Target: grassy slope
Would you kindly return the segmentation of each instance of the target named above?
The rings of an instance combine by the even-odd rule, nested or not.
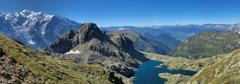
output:
[[[168,83],[173,84],[207,84],[239,84],[240,76],[240,50],[237,50],[229,54],[223,54],[215,56],[209,58],[205,58],[196,60],[189,59],[177,57],[173,57],[165,56],[157,54],[151,53],[145,53],[149,59],[154,60],[158,60],[167,63],[169,69],[182,69],[186,70],[199,71],[196,75],[191,78],[189,77],[186,78],[184,75],[171,75],[165,79],[169,80],[165,82],[168,84]],[[189,83],[187,83],[188,81],[189,79]]]
[[[234,51],[232,50],[239,48],[239,35],[238,33],[228,32],[217,32],[213,33],[202,33],[205,35],[201,35],[197,37],[198,39],[193,38],[189,39],[194,41],[188,41],[189,44],[183,45],[186,46],[181,48],[189,53],[186,54],[198,56],[201,58],[200,56],[206,56],[206,58],[202,59],[194,60],[182,58],[183,59],[177,59],[173,57],[166,58],[166,57],[163,59],[167,59],[167,61],[162,59],[164,56],[162,57],[155,57],[158,55],[154,54],[150,54],[150,58],[155,59],[162,61],[162,60],[167,62],[169,66],[170,69],[172,65],[173,66],[175,66],[173,68],[185,69],[190,70],[199,71],[195,76],[190,79],[188,84],[239,84],[240,82],[240,50],[236,50],[233,52],[230,51]],[[199,52],[193,52],[189,49],[192,49]],[[223,53],[227,53],[230,52],[232,53],[228,54],[221,54]],[[201,52],[203,54],[199,55]],[[220,54],[221,55],[216,55],[216,54]],[[199,38],[201,39],[203,40],[199,40]],[[197,54],[193,54],[195,53],[199,53]]]
[[[208,33],[201,33],[192,37],[185,41],[175,50],[168,55],[173,56],[174,56],[190,58],[198,59],[207,57],[216,56],[214,55],[229,53],[236,49],[240,48],[240,36],[238,33],[230,32],[210,32]]]
[[[227,55],[220,60],[218,61],[214,64],[207,67],[202,70],[194,77],[192,79],[190,82],[192,84],[239,84],[240,82],[240,50],[237,50]]]
[[[28,76],[30,76],[34,78],[39,78],[42,80],[38,80],[27,82],[30,83],[79,83],[83,84],[90,83],[96,84],[101,83],[107,84],[111,82],[108,81],[108,77],[102,67],[98,65],[85,65],[77,64],[72,62],[64,61],[58,59],[50,56],[46,56],[45,54],[37,52],[17,43],[14,41],[2,35],[0,35],[0,47],[4,52],[6,56],[13,59],[27,72],[29,72]],[[91,73],[96,77],[90,77],[89,73]],[[21,80],[25,83],[27,81]],[[76,70],[81,70],[79,71]]]

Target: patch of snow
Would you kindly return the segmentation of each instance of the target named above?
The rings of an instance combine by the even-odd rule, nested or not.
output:
[[[14,19],[14,16],[10,13],[6,13],[5,16],[4,20],[5,19],[6,20],[10,20]]]
[[[29,40],[28,43],[32,45],[35,45],[35,42],[33,40]]]
[[[43,30],[42,30],[41,34],[44,36],[46,32]]]
[[[71,50],[70,51],[65,53],[66,54],[80,54],[82,53],[78,50],[75,51]]]
[[[53,17],[53,15],[46,15],[44,19],[46,22],[47,20],[47,22],[43,24],[41,28],[41,32],[42,36],[44,36],[46,32],[46,29],[48,24],[51,20]]]
[[[20,17],[20,14],[16,12],[15,11],[14,16],[19,17]]]
[[[21,12],[31,12],[31,10],[25,9]]]

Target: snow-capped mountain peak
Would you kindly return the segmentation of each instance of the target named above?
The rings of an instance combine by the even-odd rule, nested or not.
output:
[[[32,27],[38,22],[42,23],[43,24],[44,24],[50,21],[54,15],[50,15],[45,13],[32,11],[28,10],[25,9],[25,10],[13,13],[5,13],[1,14],[0,18],[1,17],[2,17],[13,25],[10,25],[15,29],[21,29],[21,27],[24,27],[28,29],[30,28],[34,28]]]
[[[10,13],[1,13],[0,16],[0,20],[1,18],[10,25],[9,30],[12,30],[12,33],[14,33],[12,37],[18,39],[19,40],[29,46],[35,48],[41,48],[46,47],[46,46],[51,44],[58,36],[63,34],[65,32],[70,30],[74,28],[79,28],[80,24],[76,22],[70,20],[66,18],[53,15],[42,12],[38,12],[25,9],[24,10],[16,12]],[[3,32],[0,28],[0,33]],[[7,36],[10,36],[11,38],[10,34]]]
[[[19,13],[23,16],[35,14],[41,14],[43,12],[37,12],[25,9],[19,12]]]

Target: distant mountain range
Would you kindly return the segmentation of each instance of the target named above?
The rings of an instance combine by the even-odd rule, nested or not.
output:
[[[205,33],[200,33],[191,37],[179,45],[181,46],[179,46],[169,54],[170,56],[181,57],[189,58],[193,59],[197,59],[209,57],[214,56],[220,54],[224,54],[229,53],[236,49],[239,49],[240,47],[240,34],[237,32],[209,32]]]
[[[0,28],[1,26],[0,33],[1,33],[14,39],[19,41],[24,44],[32,48],[39,50],[47,47],[53,43],[58,37],[62,36],[65,32],[69,32],[71,30],[76,30],[82,25],[79,23],[60,16],[47,14],[42,12],[36,12],[29,10],[22,10],[24,11],[20,11],[12,13],[1,13],[0,16]],[[179,44],[187,38],[198,33],[205,32],[227,31],[231,30],[232,25],[222,24],[205,24],[203,25],[183,25],[161,26],[151,26],[145,27],[125,26],[105,27],[99,28],[103,31],[107,33],[111,32],[128,31],[132,32],[139,33],[139,36],[135,37],[137,38],[142,37],[140,38],[144,39],[146,45],[150,45],[149,47],[141,48],[140,44],[134,43],[134,45],[138,50],[145,51],[153,52],[161,54],[167,54],[172,50],[176,48]],[[140,43],[140,40],[136,41]]]
[[[144,50],[136,46],[136,48],[137,48],[143,51],[148,51],[161,54],[167,54],[171,51],[178,47],[181,42],[192,36],[202,32],[218,32],[231,31],[232,29],[232,25],[222,24],[206,24],[202,25],[182,25],[164,26],[155,26],[143,27],[125,26],[107,27],[100,28],[104,31],[107,32],[113,32],[126,31],[130,31],[138,33],[150,44],[152,45],[152,49],[151,51],[149,50],[151,46],[148,48],[144,47]]]
[[[119,26],[105,27],[101,28],[105,31],[117,31],[121,30],[121,31],[125,30],[132,31],[139,33],[143,36],[157,36],[162,34],[166,34],[176,39],[177,40],[182,41],[189,37],[190,36],[194,35],[201,32],[205,32],[222,31],[227,31],[231,30],[232,25],[228,24],[212,24],[196,25],[190,24],[192,25],[178,25],[160,26],[151,26],[145,27],[127,26]]]

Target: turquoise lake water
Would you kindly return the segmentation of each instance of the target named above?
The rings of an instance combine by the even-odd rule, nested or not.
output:
[[[157,67],[158,66],[161,64],[163,64],[163,62],[153,60],[149,60],[151,61],[148,61],[144,63],[141,65],[140,65],[139,69],[135,72],[135,76],[133,76],[137,78],[134,80],[134,84],[164,84],[164,79],[159,77],[159,73],[165,73],[178,74],[189,75],[191,76],[195,74],[197,72],[192,71],[182,70],[171,70],[167,69],[167,66]]]

